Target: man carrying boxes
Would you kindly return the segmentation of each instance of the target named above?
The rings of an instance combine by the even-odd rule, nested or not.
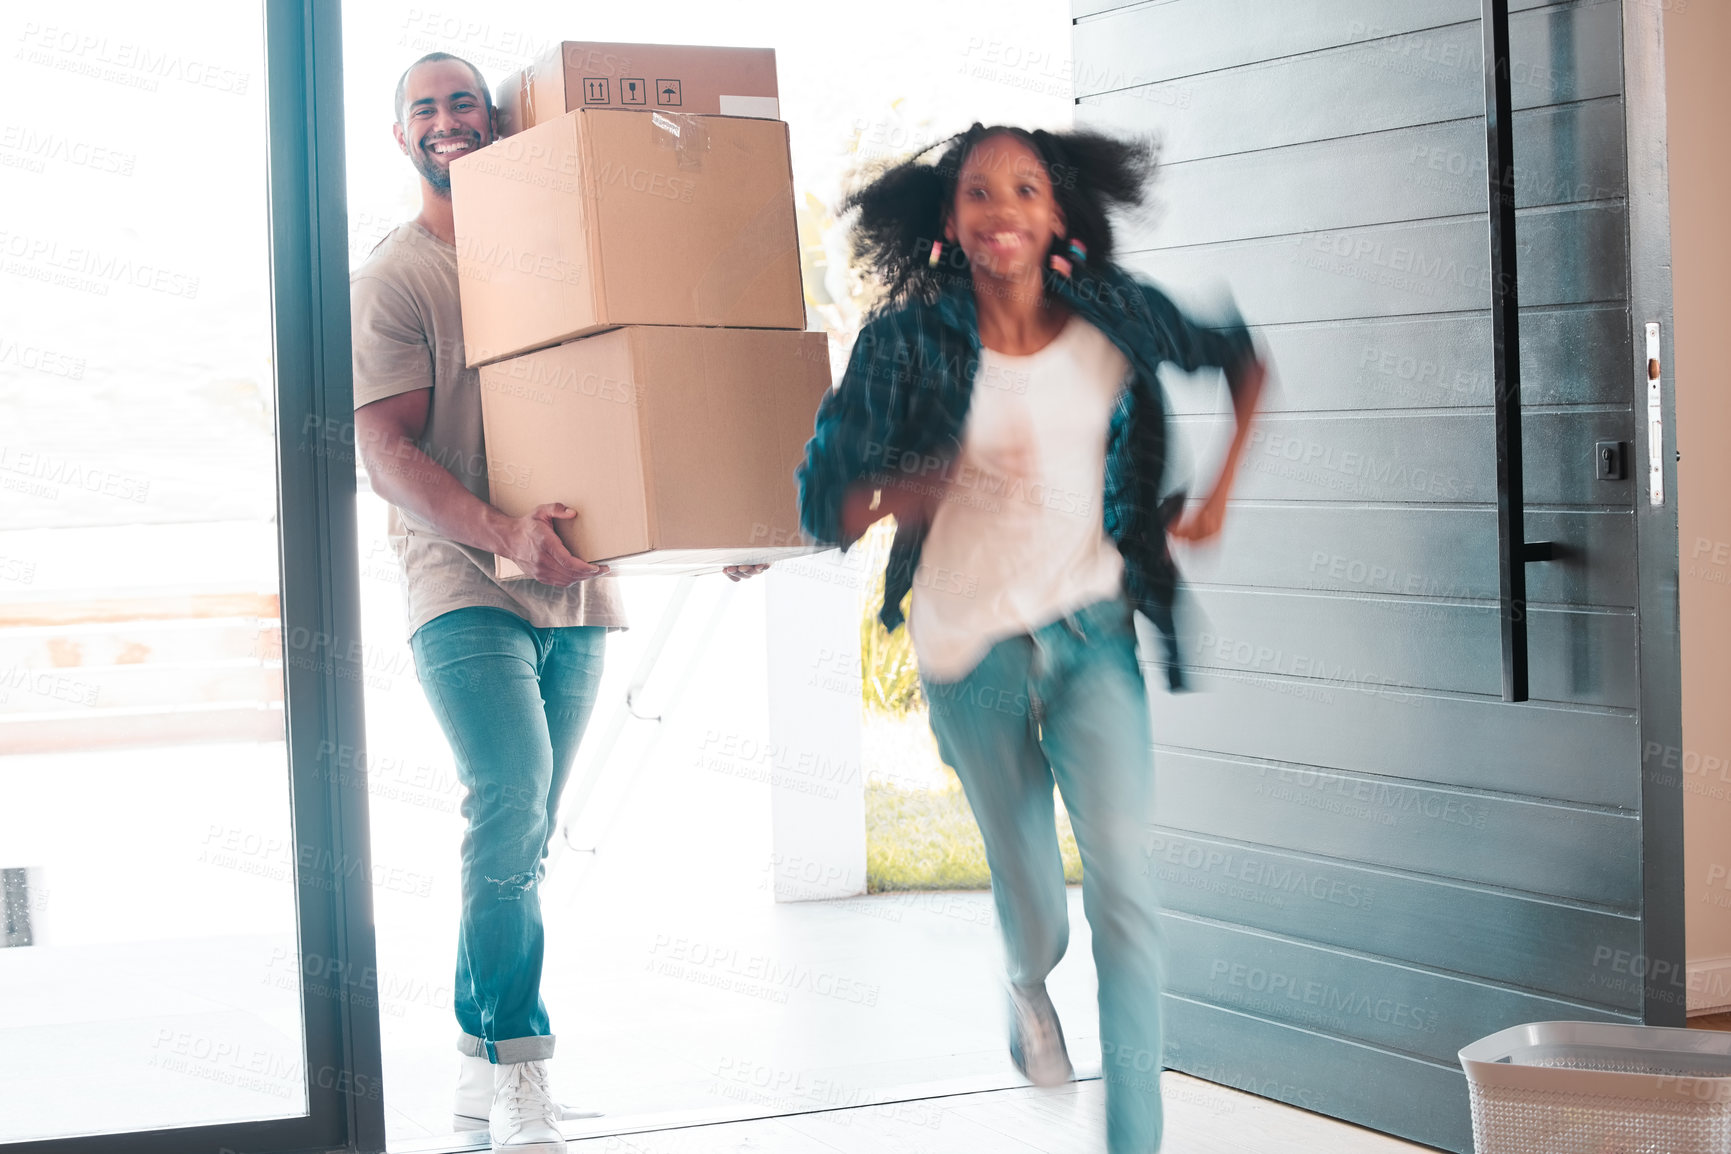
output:
[[[392,505],[390,534],[404,570],[411,645],[420,682],[450,743],[467,793],[462,809],[467,825],[461,852],[462,901],[454,999],[462,1058],[456,1112],[459,1129],[488,1124],[495,1148],[517,1153],[564,1150],[557,1120],[572,1113],[555,1104],[545,1070],[555,1042],[539,992],[544,936],[538,894],[561,793],[600,683],[606,631],[626,624],[608,569],[569,551],[556,528],[577,519],[577,490],[509,512],[500,509],[501,496],[537,481],[533,464],[490,452],[483,435],[480,381],[464,349],[449,171],[453,159],[479,152],[496,137],[495,113],[486,83],[467,61],[436,52],[410,66],[397,88],[395,138],[421,178],[422,212],[386,237],[351,279],[357,445],[375,491]],[[504,582],[495,574],[502,559],[524,575]],[[735,580],[760,568],[732,564],[724,570]]]
[[[812,551],[800,531],[793,476],[830,380],[827,335],[803,331],[806,320],[787,125],[777,119],[772,50],[566,42],[511,80],[517,131],[490,147],[455,159],[450,174],[466,353],[479,372],[486,443],[495,461],[518,466],[522,483],[495,487],[492,502],[507,514],[528,515],[541,501],[564,500],[580,513],[553,526],[574,554],[607,562],[615,574],[705,572],[729,563],[761,563]],[[499,576],[513,577],[517,566],[502,556]]]

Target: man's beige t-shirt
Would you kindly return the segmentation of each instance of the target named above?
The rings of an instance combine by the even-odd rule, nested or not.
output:
[[[351,277],[353,367],[355,408],[416,389],[433,389],[427,424],[417,446],[482,500],[489,500],[489,480],[482,425],[479,372],[465,367],[455,250],[413,221],[396,227]],[[463,607],[490,606],[514,613],[537,627],[590,626],[623,627],[626,619],[614,578],[598,578],[562,588],[527,579],[495,580],[493,554],[450,540],[419,519],[392,505],[388,535],[403,568],[409,634],[444,613]],[[501,466],[500,484],[526,483],[511,467]]]

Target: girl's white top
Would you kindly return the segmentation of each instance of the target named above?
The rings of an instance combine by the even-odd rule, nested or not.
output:
[[[923,544],[908,623],[921,675],[936,683],[965,677],[998,641],[1041,628],[1086,605],[1120,594],[1124,562],[1104,529],[1102,508],[1108,428],[1114,406],[1131,373],[1127,360],[1097,328],[1073,315],[1059,335],[1035,354],[1014,357],[983,348],[959,453],[944,482],[946,491]]]

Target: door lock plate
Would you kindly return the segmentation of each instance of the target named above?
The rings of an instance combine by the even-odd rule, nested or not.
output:
[[[1596,478],[1603,481],[1618,481],[1626,479],[1626,443],[1617,441],[1601,441],[1596,443],[1594,452]]]
[[[1662,371],[1660,359],[1660,326],[1656,323],[1646,323],[1645,328],[1647,359],[1647,385],[1648,481],[1650,505],[1656,507],[1664,505],[1664,486],[1662,464],[1663,431],[1662,414]]]

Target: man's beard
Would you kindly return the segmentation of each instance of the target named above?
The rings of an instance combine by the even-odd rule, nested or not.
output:
[[[416,169],[438,195],[449,198],[451,185],[449,169],[440,167],[424,150],[416,149],[411,160]]]
[[[437,164],[425,146],[412,149],[411,158],[413,165],[420,174],[432,187],[438,195],[449,198],[451,189],[451,183],[448,164],[442,168]],[[466,139],[473,145],[472,151],[478,150],[484,142],[475,134],[439,137],[439,141]]]

